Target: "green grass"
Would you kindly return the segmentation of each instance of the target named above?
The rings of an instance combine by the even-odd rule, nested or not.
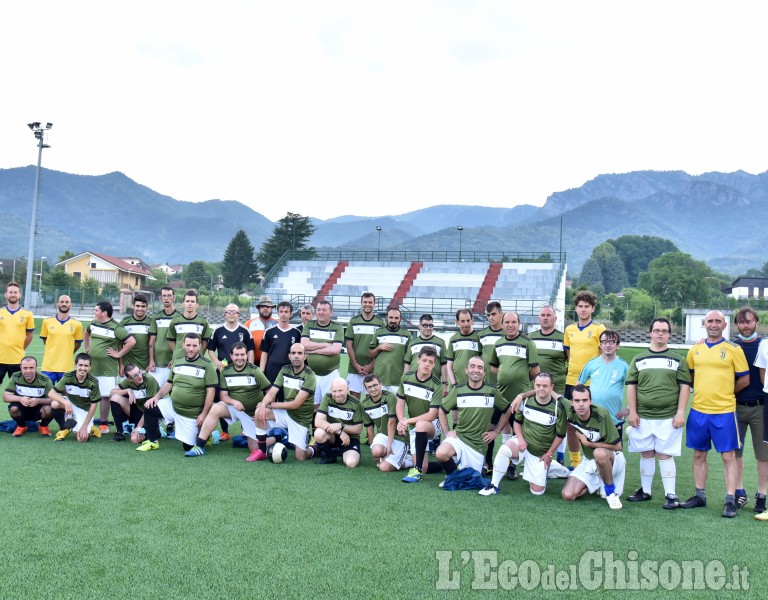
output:
[[[657,473],[653,501],[612,511],[596,496],[566,504],[559,496],[563,481],[552,481],[544,497],[532,497],[524,480],[503,483],[501,495],[483,499],[473,492],[446,492],[436,488],[442,476],[429,474],[421,484],[402,485],[401,474],[379,474],[364,447],[360,468],[297,462],[291,456],[286,464],[245,463],[246,452],[221,443],[200,459],[184,458],[178,442],[161,441],[161,450],[141,455],[129,443],[113,444],[104,438],[80,445],[70,438],[58,444],[30,433],[19,439],[0,433],[0,463],[6,531],[0,554],[0,578],[9,597],[100,597],[163,598],[265,597],[372,598],[446,597],[435,587],[438,575],[437,551],[453,551],[452,569],[461,573],[461,587],[456,598],[489,594],[472,589],[473,562],[462,565],[461,552],[498,550],[499,560],[532,561],[562,569],[578,562],[585,551],[612,550],[617,559],[637,551],[640,560],[713,560],[749,566],[752,590],[766,589],[768,576],[762,567],[762,524],[752,520],[751,505],[734,520],[721,519],[723,485],[721,461],[715,455],[710,458],[709,507],[691,511],[662,511],[662,487]],[[678,462],[678,491],[682,498],[692,493],[691,454],[686,450]],[[637,456],[629,453],[625,497],[639,485]],[[747,489],[753,495],[756,484],[754,459],[748,450],[745,473]],[[598,598],[646,597],[649,592],[600,590]],[[687,593],[687,597],[713,598],[724,593],[706,590]],[[581,589],[559,594],[567,599],[595,594]],[[656,589],[654,596],[667,598],[686,594]]]

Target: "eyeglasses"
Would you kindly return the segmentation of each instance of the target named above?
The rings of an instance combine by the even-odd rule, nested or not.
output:
[[[433,328],[434,326],[433,324],[429,323],[421,323],[420,326],[426,328]]]
[[[133,373],[134,374],[127,375],[128,378],[133,380],[138,379],[141,375],[141,371],[138,370]]]
[[[619,343],[615,340],[601,340],[600,343],[602,345],[616,345]]]
[[[656,335],[663,334],[669,334],[670,332],[669,330],[653,329],[652,332],[654,334],[658,334]]]
[[[225,314],[239,314],[239,311],[233,310],[229,310],[225,311]]]

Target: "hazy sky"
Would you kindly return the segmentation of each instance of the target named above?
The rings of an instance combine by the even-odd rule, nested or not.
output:
[[[65,2],[6,2],[0,15],[3,93],[0,99],[0,169],[34,164],[38,155],[28,121],[54,122],[49,149],[44,151],[43,167],[86,175],[120,171],[142,184],[180,200],[235,199],[276,220],[290,210],[322,218],[346,214],[375,215],[400,213],[440,203],[510,206],[522,203],[541,205],[551,192],[578,186],[599,174],[643,169],[763,172],[767,167],[766,2],[681,1],[607,2],[418,1],[199,1]]]

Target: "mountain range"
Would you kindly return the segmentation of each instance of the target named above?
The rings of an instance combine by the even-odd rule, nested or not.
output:
[[[317,228],[309,244],[320,249],[337,247],[375,249],[379,243],[377,227],[381,227],[381,249],[437,250],[458,249],[457,225],[463,226],[462,247],[467,251],[558,251],[562,221],[562,247],[567,253],[570,273],[577,273],[595,246],[607,239],[632,234],[661,236],[672,240],[682,250],[706,262],[715,269],[735,276],[768,260],[768,250],[760,234],[746,234],[746,225],[768,212],[768,172],[755,175],[743,172],[690,175],[682,171],[638,171],[629,173],[599,175],[578,188],[552,193],[543,206],[521,205],[507,208],[461,205],[438,205],[403,214],[376,217],[342,216],[326,220],[311,219]],[[118,172],[97,176],[84,176],[42,169],[36,248],[36,254],[54,258],[67,249],[76,252],[91,250],[119,256],[137,255],[150,263],[187,263],[192,260],[219,261],[236,230],[245,229],[256,248],[270,235],[275,223],[238,201],[211,200],[197,203],[180,201],[158,193]],[[21,256],[26,254],[35,166],[0,170],[0,227],[0,256]]]

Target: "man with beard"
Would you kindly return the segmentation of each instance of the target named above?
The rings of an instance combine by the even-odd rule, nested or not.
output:
[[[387,313],[387,325],[378,329],[370,343],[369,357],[376,360],[376,373],[381,379],[382,385],[392,393],[396,393],[404,372],[404,360],[410,337],[408,330],[401,327],[401,314],[398,308],[390,308]]]
[[[132,349],[127,353],[122,361],[123,365],[130,363],[136,365],[143,370],[147,369],[149,364],[149,347],[151,320],[147,313],[148,305],[147,297],[143,294],[135,294],[133,301],[133,314],[123,318],[121,323],[128,333],[132,335],[136,342]]]
[[[12,281],[7,284],[5,296],[7,303],[5,307],[0,308],[0,385],[6,377],[20,370],[20,362],[27,347],[31,343],[35,327],[33,314],[20,306],[21,292],[19,285]]]
[[[41,368],[42,373],[49,377],[54,386],[65,373],[74,369],[74,354],[81,346],[83,339],[83,328],[81,323],[70,315],[72,303],[70,297],[62,294],[58,299],[56,316],[46,318],[41,325],[40,336],[45,346]]]
[[[20,365],[20,371],[11,375],[8,383],[3,393],[3,401],[9,404],[8,409],[9,414],[16,423],[16,427],[13,433],[13,437],[22,437],[27,431],[27,421],[39,421],[39,433],[45,437],[51,437],[49,426],[52,419],[49,394],[52,390],[52,385],[50,380],[46,375],[36,373],[37,363],[35,357],[27,356],[22,359]]]

